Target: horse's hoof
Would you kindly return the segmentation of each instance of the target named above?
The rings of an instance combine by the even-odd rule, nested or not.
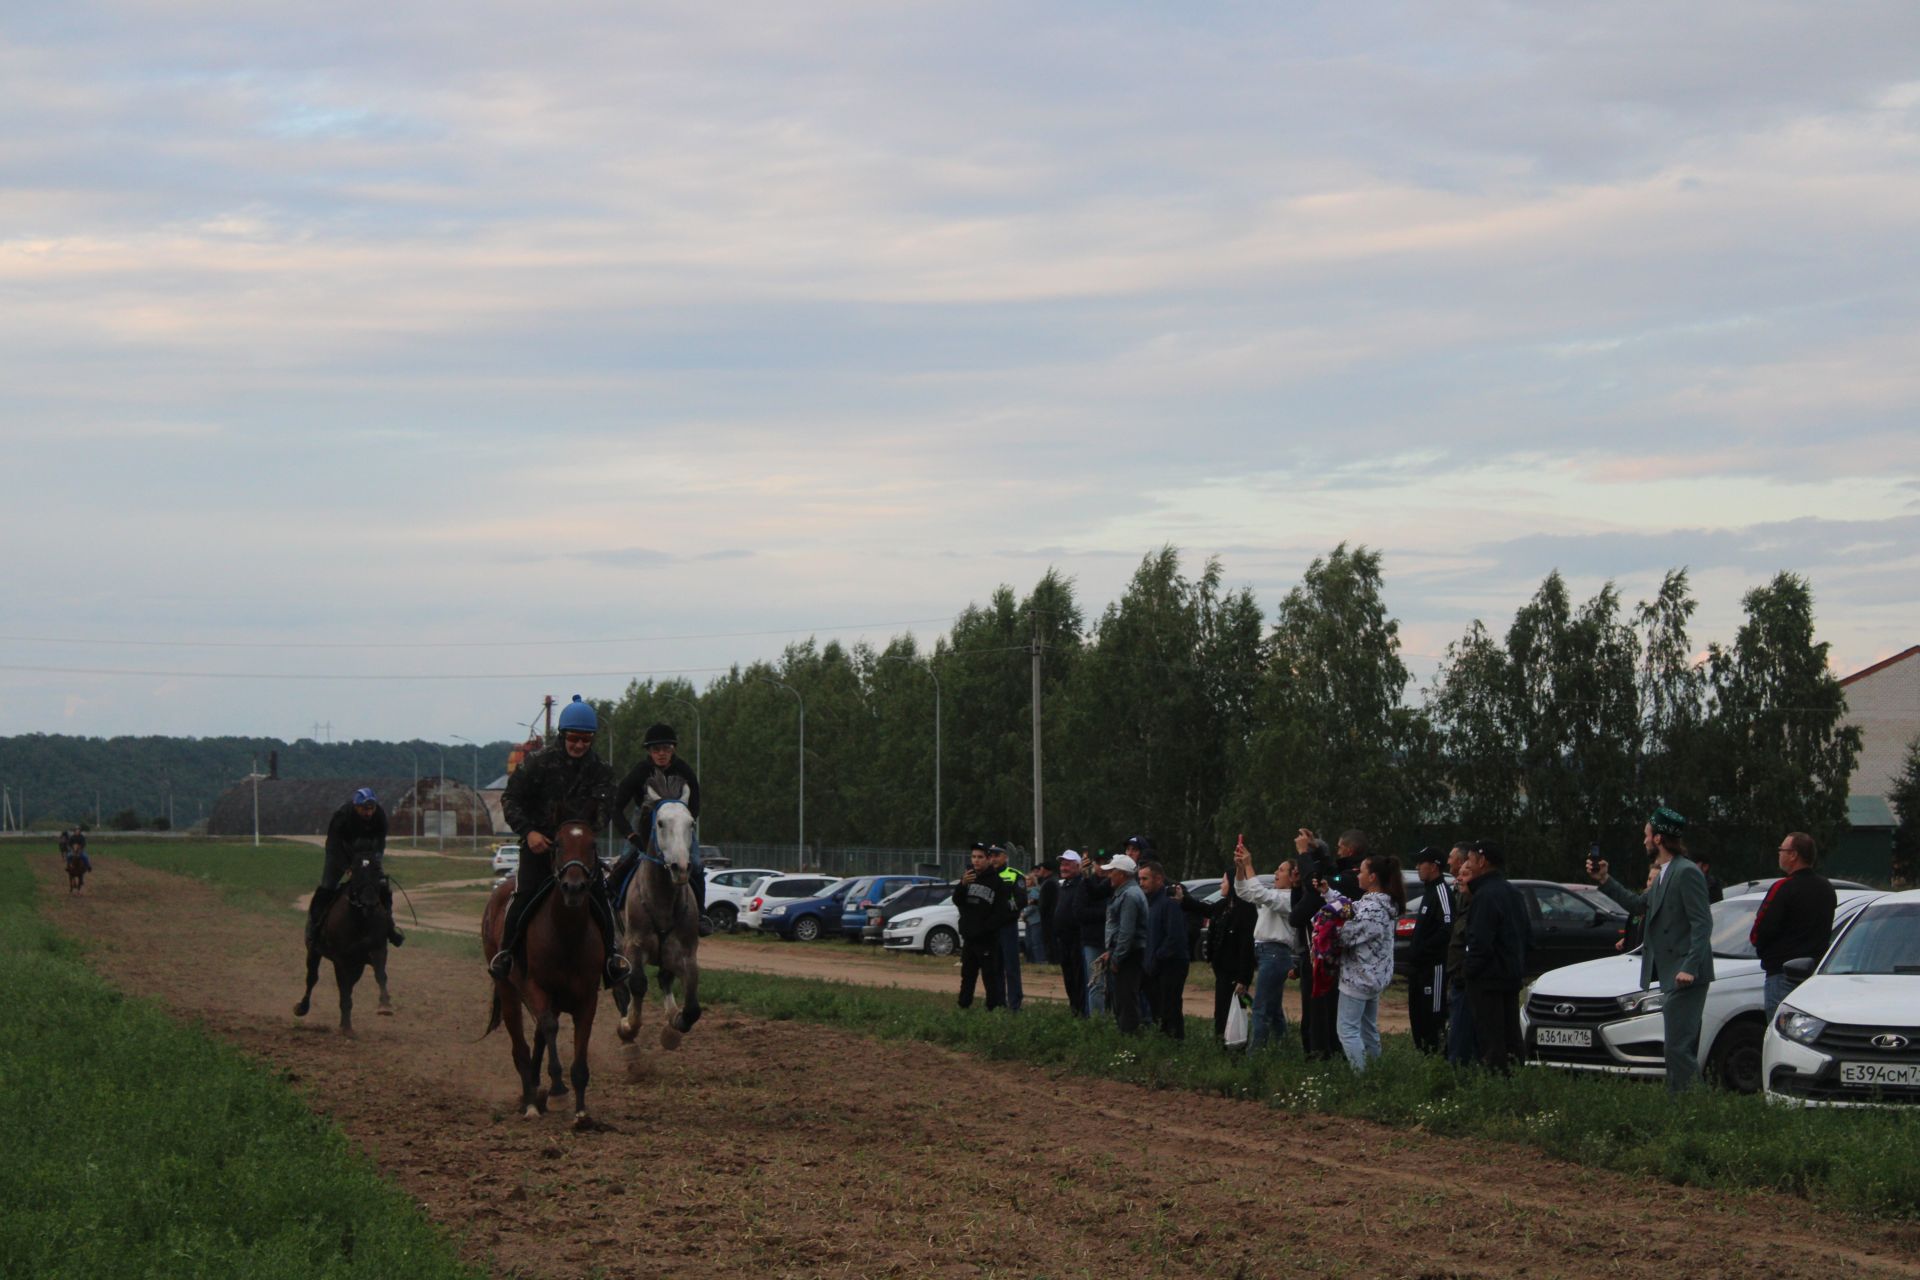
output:
[[[682,1039],[682,1033],[670,1025],[663,1027],[661,1037],[661,1045],[664,1050],[672,1051],[678,1048]]]
[[[357,1034],[354,1028],[350,1026],[342,1026],[340,1029],[340,1035],[344,1038],[352,1040],[357,1038]]]
[[[624,1023],[616,1023],[616,1034],[623,1043],[632,1043],[637,1037],[638,1027],[630,1028]]]
[[[528,1120],[538,1119],[539,1111],[534,1105],[529,1104],[524,1109],[522,1113],[522,1118]]]
[[[550,1094],[548,1089],[543,1087],[535,1093],[535,1105],[540,1113],[544,1114],[547,1109],[547,1105]]]
[[[310,1010],[310,1003],[304,1000],[296,1004],[293,1011],[294,1016],[304,1018]]]
[[[550,1100],[558,1100],[564,1098],[569,1092],[568,1086],[564,1083],[556,1082],[549,1089],[548,1096]]]
[[[578,1132],[589,1132],[598,1130],[600,1126],[598,1122],[593,1120],[585,1111],[575,1113],[573,1124],[573,1129]]]
[[[394,1015],[394,1007],[389,1001],[382,1000],[375,1011],[378,1016],[388,1016],[390,1017]]]

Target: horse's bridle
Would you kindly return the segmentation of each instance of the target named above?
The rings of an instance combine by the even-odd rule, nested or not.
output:
[[[578,866],[585,872],[590,886],[597,871],[592,850],[591,832],[579,823],[562,824],[575,827],[588,834],[589,843],[587,854],[571,856],[553,869],[553,879],[564,890],[564,876],[571,867]],[[555,844],[556,850],[559,843],[556,839]]]
[[[663,798],[655,802],[650,818],[647,848],[637,855],[640,859],[665,869],[670,869],[663,855],[658,852],[658,839],[657,834],[660,810],[667,805],[676,805],[687,809],[691,818],[691,807],[686,800],[677,797]],[[650,902],[646,920],[661,942],[679,924],[681,900],[691,896],[692,885],[689,883],[675,886],[671,912],[665,923],[661,923]],[[694,849],[698,847],[697,834],[694,839]]]

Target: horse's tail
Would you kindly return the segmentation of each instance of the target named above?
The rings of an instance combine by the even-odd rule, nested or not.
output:
[[[481,1037],[477,1039],[475,1043],[485,1039],[492,1031],[500,1026],[502,1022],[502,1003],[497,984],[492,995],[489,1022]]]

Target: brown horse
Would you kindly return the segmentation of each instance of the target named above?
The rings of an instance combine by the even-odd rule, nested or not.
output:
[[[70,893],[81,892],[88,867],[85,857],[78,853],[68,852],[65,857],[65,870],[69,880]]]
[[[380,865],[371,858],[361,858],[352,866],[345,892],[335,898],[308,944],[305,992],[293,1010],[296,1018],[308,1015],[322,957],[332,961],[339,995],[341,1034],[352,1039],[356,1034],[351,1024],[352,989],[369,966],[373,971],[379,990],[377,1014],[390,1017],[393,1011],[387,984],[386,965],[387,938],[392,925],[391,914],[382,902]]]
[[[558,1087],[557,1041],[561,1013],[571,1016],[574,1034],[571,1074],[576,1129],[595,1127],[587,1112],[588,1050],[606,958],[601,933],[593,918],[589,895],[597,870],[593,831],[579,821],[562,824],[554,847],[555,877],[542,899],[531,906],[522,925],[523,943],[508,980],[490,979],[494,989],[487,1035],[504,1021],[511,1039],[513,1060],[522,1083],[521,1114],[530,1119],[545,1111],[548,1099],[565,1091]],[[501,950],[507,905],[514,887],[511,877],[496,887],[484,911],[481,930],[483,960]],[[552,1059],[553,1090],[539,1085],[542,1056]],[[521,1015],[523,1007],[532,1014],[536,1037],[530,1051]]]

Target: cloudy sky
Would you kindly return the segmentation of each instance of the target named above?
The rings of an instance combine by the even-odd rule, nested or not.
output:
[[[0,731],[302,734],[329,720],[336,736],[502,736],[547,692],[615,692],[629,673],[705,670],[772,653],[796,634],[929,633],[969,601],[1059,566],[1097,610],[1147,549],[1170,541],[1276,601],[1311,557],[1343,539],[1379,547],[1418,673],[1477,615],[1499,625],[1556,565],[1585,593],[1611,577],[1635,600],[1670,566],[1691,565],[1702,600],[1699,637],[1731,637],[1742,592],[1783,568],[1809,574],[1842,670],[1920,642],[1920,302],[1915,259],[1920,210],[1920,6],[1892,3],[1228,4],[337,4],[25,2],[0,14],[0,546]]]

